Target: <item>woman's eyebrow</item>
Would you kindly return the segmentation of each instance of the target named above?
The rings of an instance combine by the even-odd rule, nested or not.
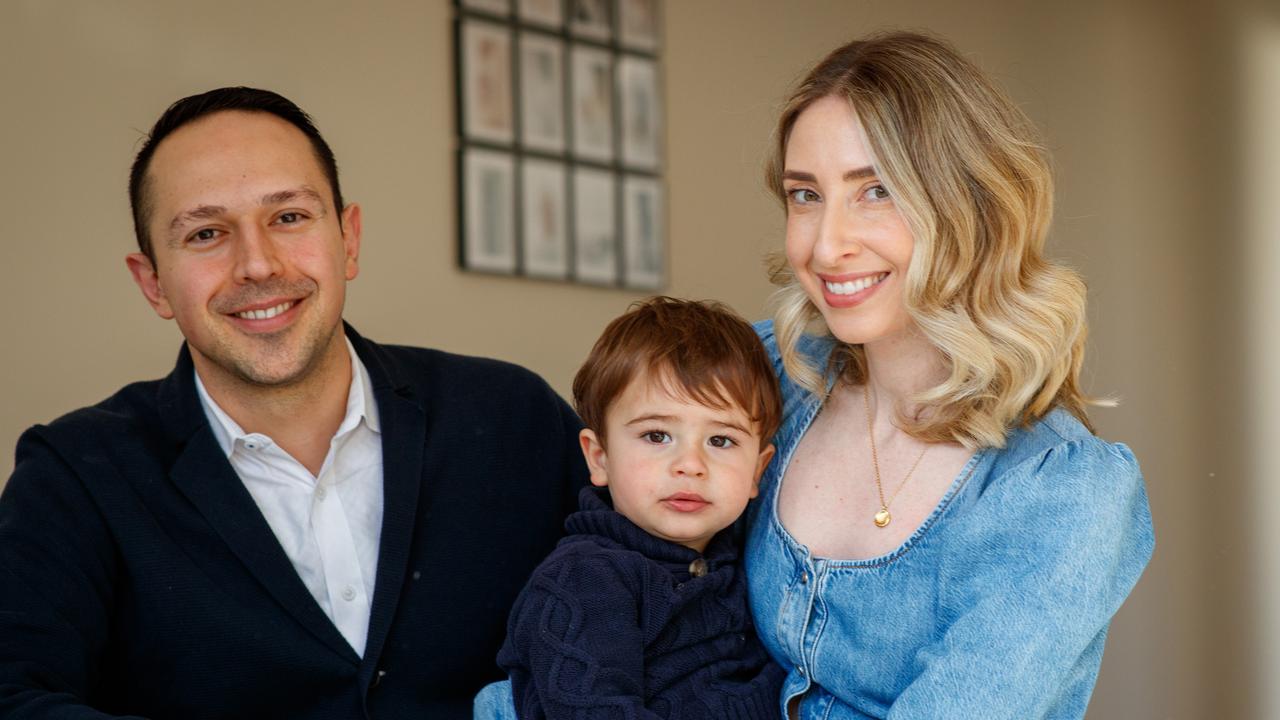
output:
[[[853,181],[876,176],[877,174],[873,166],[864,166],[846,171],[843,176],[843,180],[848,181]],[[816,177],[811,173],[794,170],[786,170],[783,175],[783,179],[804,182],[816,182]]]

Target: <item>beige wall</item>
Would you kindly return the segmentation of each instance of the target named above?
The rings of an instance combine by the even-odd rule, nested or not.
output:
[[[1114,624],[1090,718],[1220,718],[1257,716],[1246,634],[1252,605],[1245,576],[1249,532],[1228,509],[1250,506],[1234,424],[1247,394],[1237,384],[1204,382],[1235,367],[1231,352],[1205,353],[1206,337],[1229,349],[1240,337],[1233,296],[1204,277],[1238,268],[1226,146],[1218,141],[1238,93],[1230,83],[1232,34],[1218,12],[1191,3],[1095,2],[716,2],[668,0],[665,26],[671,294],[724,299],[749,317],[762,316],[768,292],[760,256],[780,243],[780,214],[761,188],[760,167],[777,103],[792,80],[827,49],[857,34],[883,27],[924,28],[948,36],[1001,79],[1045,130],[1059,167],[1059,211],[1053,249],[1081,268],[1090,282],[1094,329],[1089,381],[1094,393],[1121,395],[1122,407],[1096,415],[1104,435],[1130,443],[1144,464],[1159,541],[1152,565]],[[0,23],[0,195],[7,209],[0,248],[0,330],[4,339],[0,447],[10,449],[23,427],[99,399],[128,381],[165,374],[178,347],[176,329],[156,319],[127,278],[122,258],[132,244],[124,186],[128,166],[142,132],[174,98],[220,85],[247,84],[279,89],[312,113],[339,155],[347,197],[364,204],[366,223],[361,275],[351,288],[347,317],[369,337],[513,359],[542,373],[562,392],[600,327],[636,297],[635,293],[461,274],[455,267],[449,6],[442,0],[354,3],[323,0],[172,2],[165,0],[7,0]],[[0,478],[13,466],[4,449]]]

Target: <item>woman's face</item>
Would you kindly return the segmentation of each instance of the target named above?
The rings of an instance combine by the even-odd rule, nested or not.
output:
[[[865,344],[896,335],[912,325],[903,301],[905,276],[912,256],[913,239],[892,198],[873,170],[875,161],[864,140],[861,124],[847,101],[832,95],[814,102],[797,116],[786,147],[783,182],[787,206],[786,255],[798,281],[821,313],[834,336],[845,343]]]

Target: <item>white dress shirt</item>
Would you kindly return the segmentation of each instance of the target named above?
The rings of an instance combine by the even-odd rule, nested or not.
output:
[[[376,571],[383,512],[383,465],[379,418],[368,373],[347,339],[352,371],[345,416],[330,444],[318,477],[272,441],[270,437],[257,433],[248,434],[213,401],[196,372],[198,394],[216,440],[255,501],[307,589],[358,655],[364,655]]]

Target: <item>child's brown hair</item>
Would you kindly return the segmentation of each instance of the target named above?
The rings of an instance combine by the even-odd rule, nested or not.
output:
[[[605,415],[609,407],[636,377],[645,374],[667,385],[666,391],[712,407],[723,408],[731,404],[740,407],[756,425],[763,445],[769,442],[781,423],[782,409],[778,382],[765,350],[751,326],[727,306],[713,301],[693,301],[657,296],[634,304],[626,313],[609,323],[573,380],[574,405],[583,422],[605,443]]]

